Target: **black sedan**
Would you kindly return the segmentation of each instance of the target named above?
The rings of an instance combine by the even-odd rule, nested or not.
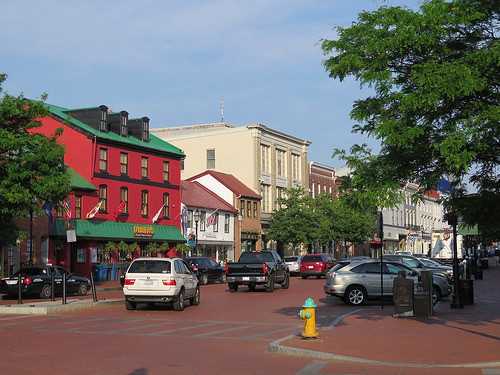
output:
[[[62,295],[63,289],[63,274],[66,274],[66,288],[67,294],[86,295],[90,289],[90,279],[74,275],[68,272],[61,267],[57,266],[33,266],[21,270],[22,296],[37,296],[41,298],[51,298],[51,277],[54,273],[54,288],[55,295]],[[18,297],[18,282],[19,270],[10,277],[0,280],[0,290],[4,293],[11,297]]]
[[[220,266],[217,262],[212,259],[208,257],[189,257],[184,260],[189,264],[191,269],[197,276],[200,284],[205,285],[209,282],[225,282],[224,268]]]

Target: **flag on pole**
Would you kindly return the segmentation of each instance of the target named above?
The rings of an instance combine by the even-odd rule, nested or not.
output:
[[[69,200],[66,199],[61,202],[61,205],[64,211],[67,218],[67,219],[71,219],[72,215],[71,212],[71,208]]]
[[[95,217],[95,216],[99,210],[103,202],[101,199],[93,209],[87,213],[86,217],[87,219],[91,219]]]
[[[165,205],[164,203],[157,212],[152,219],[152,223],[156,223],[158,220]]]
[[[42,208],[45,213],[48,217],[49,218],[49,222],[52,222],[53,220],[53,212],[54,206],[52,202],[47,201],[43,204]]]
[[[187,234],[188,236],[187,230],[188,232],[188,212],[187,208],[185,204],[181,202],[181,210],[180,214],[181,218],[181,226],[183,235],[187,240]]]
[[[126,205],[126,204],[123,200],[119,202],[121,203],[117,206],[117,207],[115,211],[115,216],[117,216],[125,211]]]
[[[207,217],[206,221],[207,225],[214,225],[216,222],[218,218],[218,209],[216,209]]]

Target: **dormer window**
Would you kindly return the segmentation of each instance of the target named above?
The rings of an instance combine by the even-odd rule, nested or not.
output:
[[[99,126],[99,130],[105,132],[107,131],[107,111],[105,110],[101,110],[101,116]]]
[[[128,134],[127,124],[127,120],[126,116],[121,116],[120,123],[120,134],[123,136],[127,136]]]
[[[143,120],[142,136],[142,140],[144,141],[148,141],[149,139],[149,119],[145,118]]]

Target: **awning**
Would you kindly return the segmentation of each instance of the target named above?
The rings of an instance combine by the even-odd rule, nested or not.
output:
[[[119,240],[147,240],[177,242],[186,242],[181,233],[179,228],[173,226],[150,224],[126,223],[108,221],[86,220],[74,220],[74,227],[77,238],[94,239]],[[57,218],[51,229],[51,234],[57,236],[66,236],[66,226],[64,221]]]
[[[73,169],[69,167],[67,167],[67,173],[69,174],[71,187],[74,189],[83,190],[89,190],[93,191],[97,190],[96,187],[79,174]]]

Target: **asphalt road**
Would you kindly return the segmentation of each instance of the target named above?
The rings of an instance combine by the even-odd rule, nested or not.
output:
[[[140,375],[173,374],[294,374],[309,371],[307,366],[311,366],[311,359],[290,357],[266,352],[269,342],[300,331],[302,324],[297,315],[300,307],[307,297],[313,297],[318,304],[318,321],[320,326],[330,325],[339,316],[354,309],[333,298],[325,298],[322,288],[324,280],[292,278],[289,290],[276,289],[273,294],[262,291],[249,292],[245,287],[236,293],[229,293],[225,284],[206,285],[201,289],[202,298],[200,306],[187,306],[183,312],[177,312],[168,307],[153,307],[143,306],[137,311],[126,311],[124,305],[120,303],[82,312],[46,317],[0,316],[0,374],[100,374],[104,375],[123,374]]]

